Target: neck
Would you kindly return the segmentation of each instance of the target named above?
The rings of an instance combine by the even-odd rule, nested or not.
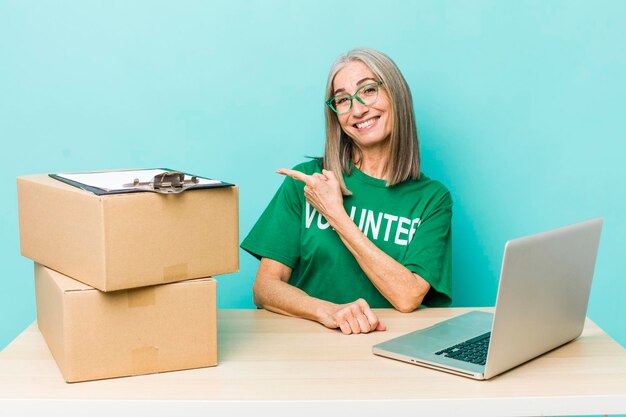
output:
[[[360,161],[355,161],[355,165],[364,173],[369,176],[380,179],[386,179],[386,170],[389,157],[388,149],[368,150],[362,149],[362,157]]]

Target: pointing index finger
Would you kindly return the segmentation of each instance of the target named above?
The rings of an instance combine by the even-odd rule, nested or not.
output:
[[[308,179],[311,177],[299,171],[283,168],[277,169],[277,173],[284,175],[303,182],[308,185]]]

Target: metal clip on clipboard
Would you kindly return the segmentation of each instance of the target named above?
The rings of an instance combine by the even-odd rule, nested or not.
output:
[[[186,180],[184,173],[176,171],[167,171],[154,176],[153,181],[149,182],[142,182],[135,177],[132,187],[142,190],[155,192],[163,194],[178,194],[198,184],[199,182],[198,178],[194,176]]]

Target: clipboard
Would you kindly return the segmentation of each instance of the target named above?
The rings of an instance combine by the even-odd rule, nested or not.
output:
[[[132,169],[88,172],[80,173],[67,173],[47,174],[51,178],[71,185],[97,195],[104,195],[143,192],[154,192],[162,194],[177,194],[188,190],[229,187],[235,184],[189,174],[181,171],[177,171],[166,168],[153,168],[151,169]]]

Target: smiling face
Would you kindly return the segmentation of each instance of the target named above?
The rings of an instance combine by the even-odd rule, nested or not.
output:
[[[356,98],[352,100],[352,109],[344,114],[337,115],[340,126],[345,133],[352,138],[363,152],[373,148],[387,146],[390,139],[392,127],[392,112],[390,100],[384,85],[380,86],[377,100],[369,105],[365,105],[360,102]],[[351,61],[338,71],[334,78],[333,85],[333,94],[345,93],[352,95],[362,86],[380,81],[362,61]]]

